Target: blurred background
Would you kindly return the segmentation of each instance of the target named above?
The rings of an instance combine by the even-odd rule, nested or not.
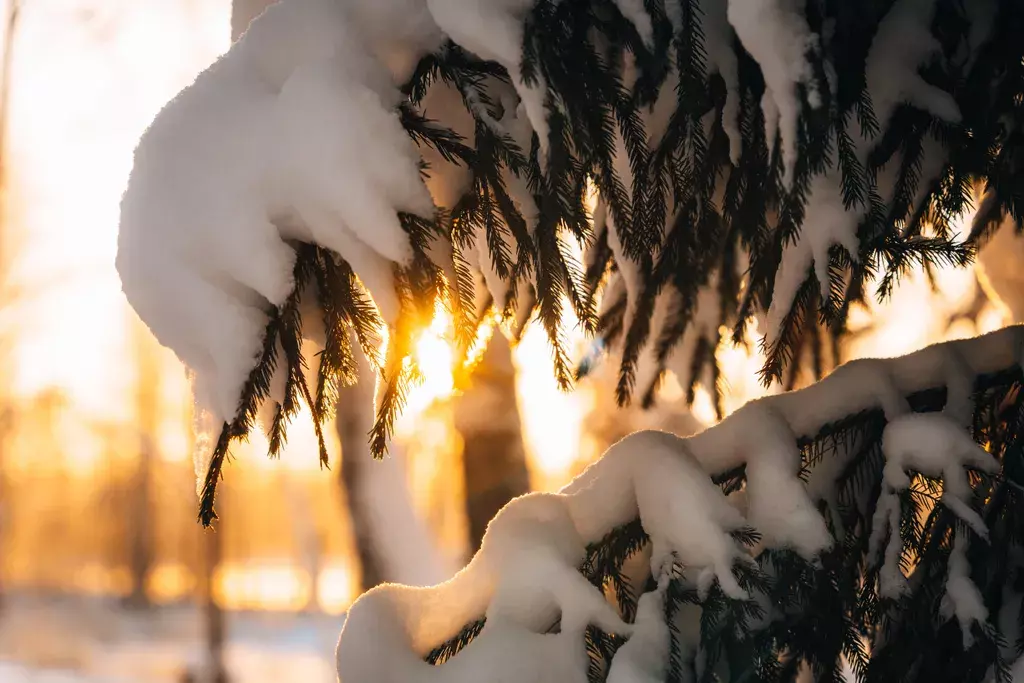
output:
[[[331,437],[331,469],[320,469],[309,418],[298,420],[282,458],[269,461],[261,438],[236,451],[221,491],[217,533],[203,533],[197,524],[189,386],[175,355],[157,345],[124,301],[114,267],[119,197],[128,177],[135,141],[162,105],[231,44],[231,0],[3,0],[0,75],[0,682],[69,682],[334,681],[333,648],[347,607],[360,592],[384,580],[426,585],[449,578],[477,548],[487,521],[512,495],[559,488],[618,438],[640,427],[659,427],[686,435],[717,420],[713,396],[698,386],[692,411],[684,409],[685,390],[669,376],[654,410],[616,409],[607,372],[600,367],[570,395],[556,389],[543,331],[530,327],[515,349],[496,333],[472,377],[455,377],[443,311],[416,346],[427,379],[410,399],[390,459],[373,463],[366,448],[373,388],[369,384],[345,390]],[[904,353],[934,341],[977,334],[1021,318],[1020,241],[1004,229],[975,269],[914,274],[886,304],[854,312],[851,330],[838,347],[815,339],[805,349],[823,372],[841,358]],[[720,346],[722,413],[766,392],[758,385],[757,329],[746,346]],[[574,341],[579,358],[594,352],[580,335]],[[797,372],[787,384],[798,387],[814,377]]]

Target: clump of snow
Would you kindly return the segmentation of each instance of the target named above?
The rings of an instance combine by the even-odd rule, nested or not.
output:
[[[898,106],[905,102],[922,109],[947,122],[960,121],[960,113],[955,101],[950,94],[925,82],[918,72],[919,68],[940,51],[941,46],[931,30],[936,0],[897,0],[880,24],[873,41],[865,67],[865,76],[875,115],[880,125],[884,127]]]
[[[633,24],[645,45],[649,49],[653,48],[654,40],[653,30],[651,18],[644,6],[644,0],[614,0],[617,7],[625,19]]]
[[[457,634],[461,628],[484,613],[488,617],[482,633],[471,645],[443,666],[451,681],[474,681],[484,671],[502,681],[518,681],[529,670],[529,680],[558,681],[557,675],[575,677],[585,663],[584,630],[592,623],[611,633],[630,634],[633,628],[623,622],[601,593],[576,569],[585,557],[585,544],[574,524],[563,495],[534,493],[513,500],[490,522],[480,550],[467,567],[449,581],[427,589],[386,584],[369,591],[352,605],[336,651],[341,681],[415,681],[428,679],[435,669],[420,659],[435,645]],[[535,655],[518,664],[499,653],[506,649],[518,659],[524,657],[516,643]],[[560,620],[560,634],[547,633]]]
[[[930,29],[935,9],[935,0],[898,0],[884,17],[874,38],[866,63],[865,78],[874,114],[883,131],[899,105],[908,104],[928,112],[942,121],[956,124],[961,118],[955,101],[949,93],[924,81],[917,70],[940,52],[940,45]],[[765,341],[770,345],[779,338],[783,321],[790,311],[792,302],[812,265],[820,287],[822,301],[828,300],[830,293],[828,272],[830,247],[840,245],[856,261],[859,253],[858,227],[869,207],[866,201],[847,209],[842,200],[842,178],[837,158],[824,172],[812,179],[800,235],[786,247],[776,276]],[[914,207],[919,204],[944,167],[946,155],[943,147],[930,135],[925,137]],[[786,130],[786,113],[769,89],[762,99],[770,154],[777,124]],[[876,140],[861,129],[858,122],[852,132],[854,151],[861,167],[865,167]],[[882,200],[889,203],[895,190],[895,171],[899,164],[892,163],[880,174],[878,186]],[[983,12],[976,22],[984,29]],[[783,134],[783,155],[786,160],[786,138]]]
[[[879,570],[879,592],[883,597],[894,598],[903,594],[907,587],[906,578],[903,573],[900,562],[902,554],[902,541],[900,529],[901,508],[899,498],[893,490],[883,490],[878,499],[872,521],[872,527],[869,542],[868,557],[873,562],[878,562],[882,540],[888,535],[882,565]]]
[[[329,0],[292,0],[270,6],[232,48],[162,110],[140,141],[128,187],[122,200],[117,265],[126,297],[162,344],[171,348],[194,373],[197,400],[214,426],[234,416],[242,387],[260,350],[268,306],[282,304],[291,292],[294,254],[285,239],[312,240],[337,252],[350,263],[389,321],[398,313],[392,278],[393,264],[407,262],[412,250],[397,217],[399,210],[432,217],[435,206],[419,174],[419,155],[393,110],[401,98],[396,86],[406,75],[410,58],[436,46],[442,36],[415,1],[396,0],[368,7]],[[415,46],[414,55],[396,56],[390,41],[395,35],[405,46]]]
[[[946,591],[941,604],[941,613],[947,619],[956,617],[962,632],[963,646],[965,650],[973,645],[974,640],[971,628],[973,623],[984,624],[988,622],[988,611],[978,588],[970,578],[970,567],[966,555],[968,544],[967,536],[958,532],[955,537],[948,563],[948,575],[946,585]]]
[[[728,19],[744,47],[759,64],[765,80],[765,97],[772,105],[773,116],[765,115],[766,122],[777,121],[777,127],[768,131],[767,139],[774,140],[777,133],[781,139],[784,168],[783,182],[788,189],[794,181],[797,152],[797,126],[800,110],[798,86],[804,86],[809,104],[813,107],[821,106],[821,100],[807,55],[818,48],[818,36],[811,32],[798,0],[728,0]]]
[[[941,502],[969,526],[981,538],[988,539],[987,527],[979,514],[970,507],[971,488],[964,467],[990,473],[998,472],[998,462],[972,439],[965,428],[970,422],[970,398],[973,387],[973,375],[966,357],[956,346],[941,346],[937,364],[947,383],[947,404],[942,413],[910,413],[891,419],[883,432],[882,447],[886,462],[883,472],[883,488],[874,513],[869,541],[869,557],[877,561],[882,538],[888,531],[889,539],[880,573],[881,595],[895,597],[905,589],[906,581],[899,564],[901,553],[900,524],[901,509],[897,492],[908,488],[911,482],[906,469],[943,480]],[[980,600],[975,602],[977,588],[970,582],[963,538],[958,533],[950,560],[947,593],[950,607],[960,620],[966,642],[970,634],[969,621],[978,620]],[[980,620],[987,620],[987,611]]]
[[[726,95],[722,113],[722,126],[729,140],[730,158],[733,165],[737,165],[742,151],[742,137],[738,122],[739,110],[739,89],[738,60],[732,46],[733,32],[729,22],[726,3],[719,0],[700,0],[701,18],[701,26],[704,36],[704,46],[707,56],[707,68],[710,73],[718,73],[725,83]],[[768,138],[774,139],[774,134]]]
[[[803,284],[812,265],[820,287],[821,301],[830,299],[829,251],[833,245],[840,245],[855,261],[859,258],[860,243],[857,236],[857,228],[864,210],[848,210],[843,202],[840,170],[834,166],[812,179],[800,235],[796,241],[786,246],[775,279],[772,300],[767,316],[766,342],[770,347],[781,335],[783,322],[790,310],[793,299]]]
[[[911,469],[927,476],[941,477],[943,482],[941,502],[965,522],[982,538],[987,538],[987,528],[979,514],[970,507],[971,488],[964,468],[968,467],[987,473],[998,472],[998,461],[973,441],[965,430],[948,416],[940,413],[917,413],[903,416],[887,425],[883,434],[882,447],[886,458],[883,479],[893,491],[908,488],[911,481],[905,470]]]
[[[732,572],[734,561],[750,559],[729,533],[745,526],[745,520],[713,483],[692,453],[686,440],[663,432],[649,431],[632,434],[611,447],[599,461],[593,464],[563,490],[576,526],[587,541],[597,541],[624,521],[639,516],[652,541],[652,567],[657,573],[674,553],[684,565],[701,570],[708,585],[717,578],[725,594],[735,598],[745,597]]]
[[[523,22],[533,4],[533,0],[425,0],[435,22],[454,42],[484,59],[495,61],[505,67],[526,111],[527,117],[538,137],[540,158],[543,166],[549,147],[549,127],[546,108],[547,86],[540,74],[536,74],[537,83],[527,85],[522,75],[521,64],[524,35]]]
[[[796,444],[796,438],[787,422],[771,410],[767,403],[753,404],[747,416],[747,433],[751,435],[750,446],[752,450],[747,457],[747,471],[748,517],[754,527],[761,533],[766,544],[775,547],[791,547],[809,560],[832,546],[833,541],[822,518],[798,476],[801,462],[800,452]]]

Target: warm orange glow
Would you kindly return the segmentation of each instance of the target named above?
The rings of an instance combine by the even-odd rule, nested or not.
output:
[[[554,378],[554,366],[546,333],[540,324],[534,323],[527,328],[520,341],[512,351],[516,372],[517,401],[521,419],[532,489],[546,491],[556,490],[565,484],[597,455],[597,446],[589,439],[583,427],[584,417],[593,407],[593,396],[589,387],[578,387],[569,393],[560,390]],[[587,340],[567,313],[566,318],[570,348],[582,346]]]
[[[307,573],[293,566],[278,562],[260,562],[253,561],[242,564],[234,563],[223,563],[214,574],[213,595],[218,604],[227,609],[245,610],[299,611],[309,604],[312,593],[312,583]]]
[[[449,397],[455,389],[454,367],[455,356],[449,341],[452,337],[452,324],[450,315],[439,305],[430,326],[421,333],[414,346],[414,360],[423,380],[410,390],[406,406],[398,426],[402,430],[410,430],[416,422],[416,417],[435,401]]]
[[[0,391],[12,393],[17,413],[8,443],[2,445],[4,584],[98,595],[127,595],[134,579],[126,565],[131,532],[142,528],[158,552],[145,579],[146,593],[159,604],[193,597],[200,574],[194,520],[190,388],[183,370],[171,351],[156,350],[155,420],[144,435],[132,398],[139,384],[154,379],[133,365],[131,344],[154,344],[153,339],[131,341],[127,311],[113,266],[119,203],[137,139],[160,106],[227,46],[230,0],[137,0],[128,4],[95,1],[74,9],[67,3],[25,3],[26,20],[16,60],[9,137],[10,182],[2,224],[13,270],[3,274],[16,294],[2,301],[3,347],[12,349],[2,361]],[[330,424],[324,430],[335,471],[322,472],[309,409],[304,405],[289,428],[288,444],[279,460],[267,459],[267,438],[260,432],[235,447],[219,507],[224,517],[224,561],[214,575],[214,598],[227,609],[299,610],[317,606],[332,615],[345,611],[358,592],[360,576],[336,468],[339,445]],[[459,358],[451,314],[439,303],[432,323],[414,341],[414,361],[422,376],[396,426],[394,457],[402,459],[414,506],[452,567],[463,564],[467,533],[462,438],[455,427],[456,396],[497,326],[497,313],[488,314],[464,360]],[[596,457],[603,446],[588,431],[586,416],[599,408],[595,393],[609,388],[584,385],[567,394],[557,388],[546,332],[533,322],[513,351],[517,397],[532,489],[556,490]],[[900,354],[938,340],[979,334],[1005,325],[1011,317],[1005,305],[994,299],[973,318],[948,319],[979,293],[973,270],[939,269],[937,293],[920,271],[905,278],[888,303],[853,308],[847,357]],[[760,333],[752,321],[740,346],[724,340],[718,349],[727,413],[768,392],[758,381]],[[716,421],[710,389],[698,386],[692,413],[706,425]],[[586,340],[566,306],[564,322],[572,352],[579,355]],[[681,400],[684,388],[670,375],[660,391],[668,404]],[[146,527],[133,527],[135,504],[147,504]],[[134,485],[142,461],[151,467],[147,488]],[[587,204],[592,207],[596,196],[591,184]]]
[[[329,614],[339,614],[344,613],[358,595],[359,587],[350,563],[333,565],[321,571],[317,580],[317,592],[320,609]]]
[[[71,587],[78,592],[90,595],[125,595],[130,592],[132,584],[131,576],[127,568],[119,566],[107,566],[97,562],[92,562],[84,565],[74,571],[71,580]]]
[[[167,563],[156,566],[148,575],[146,585],[146,593],[154,603],[168,603],[190,598],[196,586],[196,578],[192,571],[185,565],[181,563]]]

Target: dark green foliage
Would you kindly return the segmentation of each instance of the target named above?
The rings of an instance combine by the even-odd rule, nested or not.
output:
[[[797,128],[798,155],[791,188],[784,185],[780,144],[766,138],[762,70],[734,35],[731,43],[739,65],[734,95],[742,147],[734,164],[724,121],[728,85],[709,63],[700,1],[679,0],[679,30],[670,25],[665,0],[644,0],[654,26],[654,43],[647,47],[611,0],[537,0],[525,19],[521,74],[525,83],[544,88],[550,134],[544,142],[513,124],[516,93],[505,67],[478,58],[451,42],[422,59],[402,91],[406,97],[395,113],[415,144],[468,171],[469,181],[460,199],[429,218],[401,215],[416,256],[394,272],[401,312],[390,331],[386,359],[376,358],[383,324],[346,263],[310,245],[297,245],[296,293],[280,310],[269,311],[264,348],[214,454],[201,507],[204,522],[213,518],[213,494],[230,441],[249,434],[278,364],[287,370],[287,389],[271,428],[271,451],[278,452],[299,401],[308,401],[318,425],[329,417],[339,385],[355,381],[354,338],[383,375],[375,425],[368,437],[375,455],[382,456],[411,382],[420,375],[410,356],[413,340],[441,302],[452,312],[459,349],[468,348],[489,306],[521,325],[534,314],[548,333],[559,384],[568,389],[574,377],[563,314],[568,304],[582,328],[600,337],[599,349],[614,349],[621,362],[616,391],[621,404],[637,396],[648,406],[672,356],[686,347],[687,391],[702,382],[718,396],[716,351],[726,328],[741,341],[753,316],[774,306],[784,312],[778,336],[764,346],[763,381],[794,383],[794,366],[807,358],[814,376],[828,370],[824,352],[843,334],[850,306],[872,296],[885,297],[911,267],[969,263],[978,245],[1007,216],[1024,223],[1024,3],[996,0],[993,30],[982,45],[970,44],[973,10],[961,0],[937,0],[932,27],[940,53],[918,70],[925,80],[952,94],[962,119],[953,125],[909,104],[898,105],[889,120],[877,120],[864,68],[877,29],[894,0],[814,0],[803,7],[811,31],[822,39],[808,54],[821,106],[803,105]],[[773,301],[776,276],[787,246],[802,238],[809,192],[816,177],[829,169],[839,175],[843,206],[860,214],[858,254],[833,245],[824,292],[811,271],[791,302]],[[315,388],[305,386],[298,298],[304,290],[316,299],[328,332]],[[429,119],[423,104],[434,86],[454,89],[472,125],[470,139],[455,132],[450,121]],[[474,269],[465,254],[484,251],[508,290],[477,296]],[[985,194],[971,235],[956,235],[951,221],[971,204],[977,187]],[[601,287],[629,267],[641,275],[631,300],[623,286],[601,299]],[[653,383],[637,387],[639,361],[650,348],[657,365]],[[668,102],[670,115],[656,134],[644,126],[658,99]],[[597,189],[606,220],[593,222],[587,200],[589,182]],[[607,221],[613,222],[629,264],[615,262]],[[658,298],[663,296],[669,315],[653,320]],[[939,172],[922,179],[923,168],[937,160]],[[582,263],[571,251],[574,244],[585,247]],[[871,146],[866,157],[857,150],[866,138]],[[423,166],[426,175],[444,171]]]

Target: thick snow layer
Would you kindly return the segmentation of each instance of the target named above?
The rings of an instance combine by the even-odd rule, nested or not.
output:
[[[898,595],[905,581],[899,566],[900,553],[898,489],[910,484],[904,468],[943,478],[943,502],[971,524],[970,493],[963,466],[992,472],[996,461],[975,444],[953,414],[969,377],[1016,366],[1024,338],[1024,328],[1016,326],[976,338],[933,346],[901,358],[854,361],[809,388],[755,401],[707,431],[686,439],[659,432],[638,432],[620,441],[558,494],[528,494],[509,503],[489,525],[480,553],[450,581],[428,589],[385,584],[367,593],[353,605],[339,642],[336,660],[341,683],[372,681],[474,681],[483,676],[500,681],[585,681],[587,660],[582,635],[587,622],[637,640],[612,667],[621,681],[656,680],[662,623],[653,617],[660,599],[656,592],[641,597],[641,616],[633,626],[622,623],[601,594],[576,571],[586,546],[638,516],[651,539],[651,574],[661,577],[675,559],[704,591],[716,581],[728,597],[746,598],[732,571],[734,563],[751,559],[729,534],[747,525],[763,533],[765,546],[791,546],[810,557],[833,542],[796,475],[796,439],[846,415],[881,407],[890,423],[883,436],[885,486],[873,521],[870,554],[877,557],[888,534],[882,569],[883,594]],[[452,659],[435,668],[420,657],[483,614],[488,618],[480,636]],[[950,613],[965,621],[984,618],[966,585],[968,569],[953,562],[947,593]],[[949,382],[950,414],[910,414],[904,395]],[[745,494],[727,499],[708,477],[746,463],[748,478]],[[684,643],[683,659],[700,662],[696,647]],[[679,626],[693,629],[695,612],[689,610]],[[560,632],[550,632],[560,618]]]
[[[821,101],[806,54],[818,48],[818,36],[810,31],[798,0],[728,0],[728,19],[744,47],[761,67],[766,86],[765,99],[770,101],[775,116],[765,115],[766,122],[777,121],[777,131],[773,126],[768,132],[767,139],[774,140],[777,133],[781,139],[785,187],[791,187],[794,179],[797,154],[797,124],[801,108],[798,87],[805,87],[808,103],[813,107],[820,106]]]
[[[310,239],[343,255],[371,291],[385,318],[393,319],[397,311],[391,264],[406,262],[412,253],[396,213],[401,210],[432,217],[434,204],[420,177],[418,152],[396,117],[397,84],[407,76],[411,58],[434,46],[441,36],[418,3],[400,0],[368,6],[323,0],[292,0],[269,7],[227,53],[165,107],[139,142],[128,187],[122,201],[117,266],[127,298],[162,344],[171,347],[195,374],[196,397],[214,425],[234,415],[243,383],[254,363],[266,321],[265,306],[282,304],[292,289],[293,250],[283,241],[288,238]],[[395,51],[398,44],[415,48],[411,55]]]
[[[747,431],[752,437],[746,454],[747,470],[748,517],[753,527],[760,531],[766,544],[775,547],[791,547],[809,560],[831,547],[833,542],[822,518],[798,476],[800,468],[800,452],[796,444],[796,438],[787,422],[778,415],[765,402],[748,415]]]

